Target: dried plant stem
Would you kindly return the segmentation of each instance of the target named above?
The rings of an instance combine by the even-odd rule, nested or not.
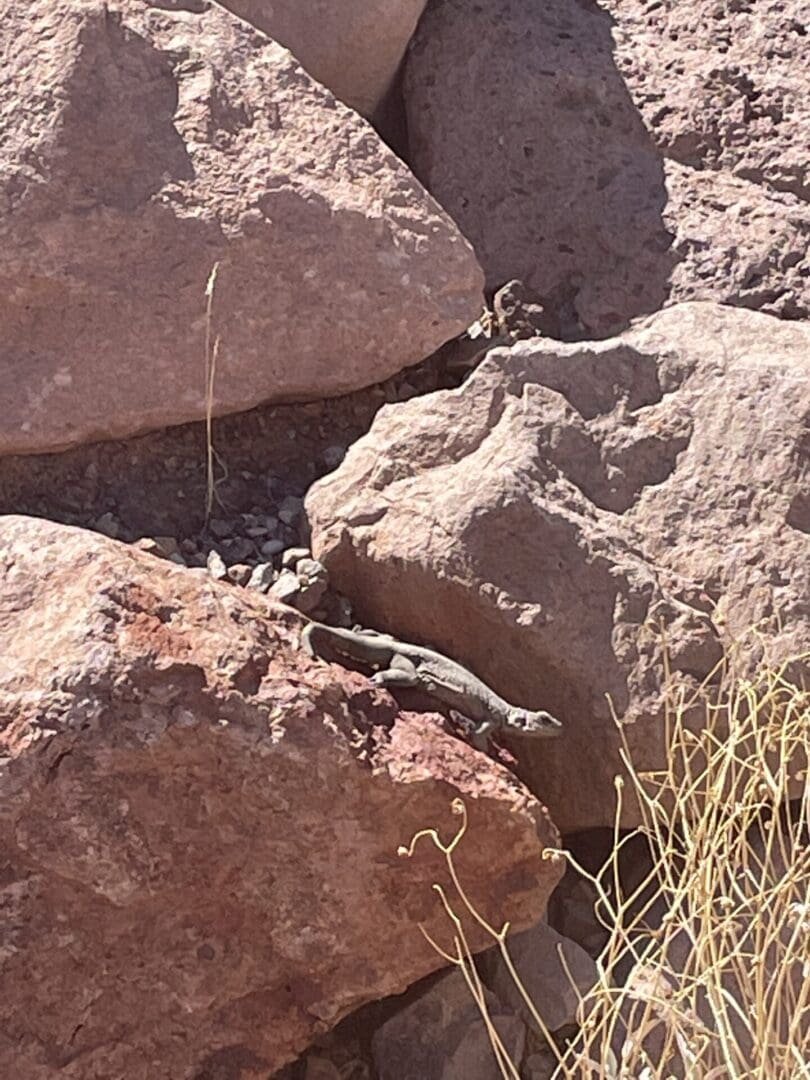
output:
[[[713,673],[699,694],[671,693],[664,721],[668,748],[666,767],[654,773],[637,771],[623,728],[621,756],[627,780],[618,779],[613,854],[599,873],[591,876],[566,852],[547,852],[547,857],[564,857],[592,886],[597,899],[597,916],[609,931],[609,940],[598,962],[598,983],[579,1004],[580,1033],[570,1045],[559,1047],[527,995],[507,951],[508,923],[496,931],[475,911],[458,878],[453,856],[468,826],[463,804],[453,804],[464,822],[450,844],[444,845],[434,829],[422,830],[401,853],[411,855],[418,840],[427,838],[444,853],[458,911],[440,886],[435,886],[453,928],[454,952],[438,949],[448,962],[461,966],[482,1015],[487,1013],[484,995],[463,928],[463,918],[470,917],[493,938],[536,1024],[557,1057],[557,1080],[688,1080],[810,1080],[810,694],[786,679],[787,663],[752,680],[735,679],[725,670]],[[640,833],[653,855],[649,876],[625,894],[618,859],[624,845]],[[618,826],[628,792],[636,801],[642,824],[635,833],[622,837]],[[502,1075],[515,1080],[520,1063],[505,1061],[503,1045],[487,1022]],[[694,733],[695,706],[703,707],[703,727]]]

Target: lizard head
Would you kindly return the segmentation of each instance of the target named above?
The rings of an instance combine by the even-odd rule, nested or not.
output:
[[[526,736],[537,738],[545,738],[557,736],[562,730],[562,723],[549,713],[543,710],[533,711],[515,708],[510,715],[509,726]]]

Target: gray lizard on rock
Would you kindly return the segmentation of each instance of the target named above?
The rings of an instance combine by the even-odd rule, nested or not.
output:
[[[533,711],[511,705],[462,665],[429,648],[400,641],[392,636],[370,630],[337,628],[313,621],[305,627],[301,641],[309,656],[325,658],[334,653],[377,669],[371,680],[373,684],[389,689],[404,688],[420,688],[473,723],[473,745],[485,749],[488,736],[494,732],[505,731],[535,738],[556,736],[561,730],[561,723],[545,710]]]

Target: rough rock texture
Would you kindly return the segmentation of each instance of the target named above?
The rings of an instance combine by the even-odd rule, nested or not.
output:
[[[303,1049],[310,1037],[366,1001],[397,992],[442,963],[416,928],[420,921],[442,942],[449,932],[430,884],[445,880],[442,858],[424,841],[410,860],[396,854],[416,829],[435,824],[447,840],[459,825],[448,806],[459,795],[468,807],[470,837],[461,841],[456,858],[463,881],[488,918],[528,925],[539,917],[562,866],[542,858],[542,848],[559,839],[544,810],[511,775],[424,717],[398,714],[391,700],[356,673],[310,661],[295,649],[301,617],[257,597],[76,529],[20,517],[0,519],[0,841],[2,937],[0,960],[0,1075],[35,1080],[265,1077]],[[475,948],[490,943],[476,933]]]
[[[737,176],[775,190],[810,198],[807,145],[810,122],[810,101],[807,94],[807,33],[810,22],[810,6],[806,0],[717,0],[709,5],[702,0],[665,0],[651,5],[648,0],[600,0],[600,5],[613,16],[617,64],[657,146],[671,159],[696,169],[725,168]]]
[[[798,68],[806,48],[800,33],[784,28],[784,3],[771,3],[762,18],[746,2],[744,15],[710,17],[701,1],[673,4],[611,3],[614,18],[601,6],[569,0],[500,0],[486,5],[467,0],[445,0],[428,6],[407,61],[405,80],[411,160],[417,174],[472,240],[492,290],[514,277],[521,278],[557,316],[556,337],[600,337],[619,331],[634,317],[686,298],[722,301],[794,318],[810,315],[810,212],[800,197],[797,161],[805,157],[806,93]],[[787,57],[774,78],[784,84],[785,123],[760,119],[756,106],[728,105],[725,126],[717,117],[729,95],[719,95],[711,77],[734,80],[716,61],[722,35],[738,32],[734,79],[746,86],[744,22],[759,22],[751,63],[759,70],[771,62],[766,56],[778,40]],[[683,40],[670,43],[666,20],[698,26],[686,42],[690,69],[707,74],[702,97],[679,69]],[[705,144],[701,123],[714,124],[716,152],[688,153],[686,147]],[[757,132],[751,156],[735,148]],[[637,22],[646,20],[646,32],[636,34]]]
[[[205,415],[205,286],[216,263],[211,338],[219,338],[213,397],[215,413],[243,410],[263,400],[324,397],[378,381],[427,355],[470,322],[480,312],[480,271],[465,239],[366,123],[310,78],[287,51],[220,7],[167,9],[165,3],[35,0],[4,5],[0,85],[0,446],[0,453],[53,449],[91,438],[116,437]]]
[[[439,978],[429,989],[380,1027],[372,1039],[373,1058],[379,1080],[499,1080],[503,1075],[497,1064],[484,1021],[463,975],[458,969]],[[512,1061],[520,1063],[526,1042],[526,1030],[521,1020],[500,1005],[495,996],[485,992],[489,1014]]]
[[[219,0],[222,6],[247,20],[257,28],[289,49],[313,77],[326,86],[341,100],[368,118],[375,112],[394,77],[425,5],[425,0],[321,0],[272,0]]]
[[[789,657],[810,648],[810,327],[730,307],[693,302],[667,309],[613,340],[570,345],[537,339],[494,351],[460,389],[381,409],[369,435],[355,444],[338,470],[315,485],[308,498],[315,554],[328,567],[332,584],[356,599],[356,614],[367,624],[433,645],[467,664],[504,696],[524,706],[549,708],[567,727],[560,740],[516,748],[524,775],[547,802],[562,831],[612,823],[619,740],[605,695],[612,699],[639,769],[660,767],[662,760],[662,627],[675,679],[690,684],[706,676],[721,656],[720,640],[739,638],[761,621],[763,636],[744,640],[737,655],[738,664]]]

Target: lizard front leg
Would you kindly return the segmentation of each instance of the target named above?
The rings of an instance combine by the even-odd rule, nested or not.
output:
[[[388,689],[401,688],[411,688],[420,684],[416,666],[406,657],[395,653],[388,668],[378,672],[370,679],[374,685]]]

